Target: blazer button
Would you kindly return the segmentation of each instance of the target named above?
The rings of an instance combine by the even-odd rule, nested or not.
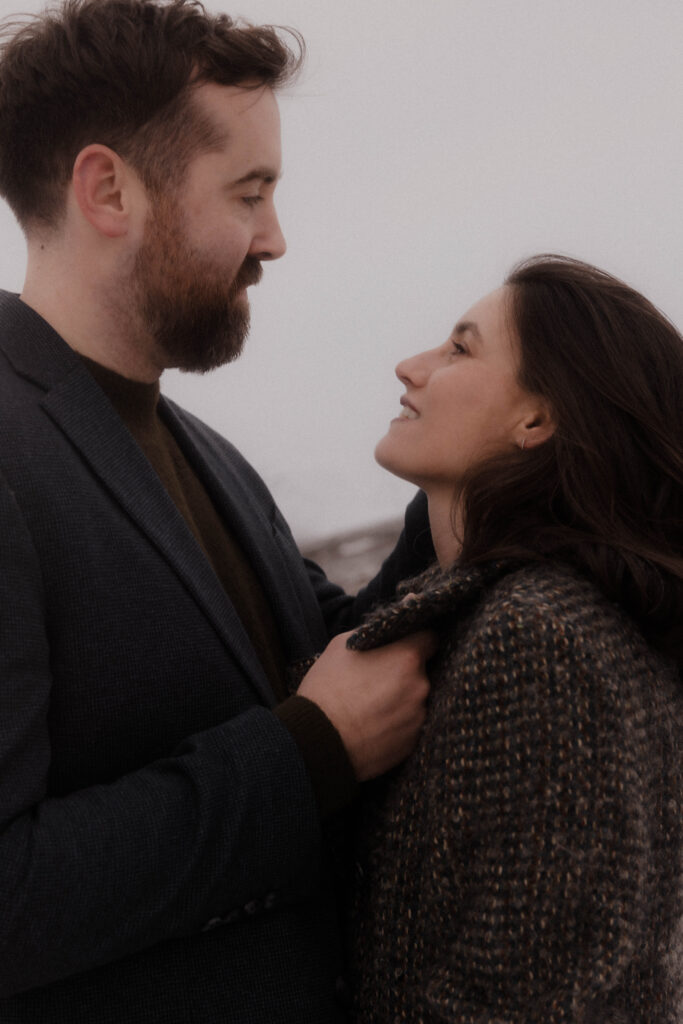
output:
[[[257,901],[251,901],[244,906],[244,910],[248,915],[252,915],[256,913],[259,909],[259,905]]]
[[[214,917],[207,922],[202,928],[202,933],[213,929],[223,923],[222,918],[218,917]]]
[[[344,1008],[348,1009],[351,1005],[351,992],[348,984],[345,978],[341,974],[336,978],[335,985],[335,995],[337,1000]]]

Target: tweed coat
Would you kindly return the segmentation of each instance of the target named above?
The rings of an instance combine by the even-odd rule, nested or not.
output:
[[[559,566],[493,564],[469,571],[431,572],[403,587],[404,599],[376,612],[349,643],[365,650],[425,627],[437,628],[442,644],[431,666],[433,689],[427,724],[415,753],[387,780],[378,781],[366,799],[360,821],[351,928],[352,979],[355,987],[356,1024],[654,1024],[679,1024],[683,1019],[680,984],[681,964],[682,747],[680,679],[677,668],[649,649],[633,623],[586,579]]]
[[[0,1022],[9,1024],[329,1024],[340,1014],[338,936],[316,800],[301,752],[289,731],[271,711],[276,699],[235,609],[194,537],[144,455],[83,363],[45,321],[13,295],[0,296]],[[413,558],[405,538],[374,584],[355,601],[329,582],[317,566],[304,562],[272,497],[256,473],[227,441],[170,402],[161,400],[160,413],[255,568],[268,595],[289,661],[318,650],[382,593],[388,594]]]

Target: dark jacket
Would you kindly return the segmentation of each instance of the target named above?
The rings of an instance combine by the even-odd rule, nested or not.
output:
[[[361,832],[353,914],[353,970],[358,1024],[437,1024],[679,1024],[683,1019],[682,810],[682,688],[677,668],[648,647],[633,623],[586,580],[559,566],[491,566],[471,571],[433,572],[407,585],[416,595],[376,613],[352,642],[364,650],[428,626],[438,628],[442,644],[431,668],[433,691],[427,724],[416,751],[388,782],[379,781],[366,805]]]
[[[297,745],[271,709],[275,698],[241,624],[206,558],[146,459],[79,358],[45,322],[15,297],[0,298],[0,1021],[4,1024],[146,1024],[326,1022],[336,1019],[337,934],[321,850],[321,829],[313,791]],[[297,661],[324,647],[329,635],[349,625],[416,560],[404,537],[382,575],[355,603],[302,558],[267,489],[234,448],[188,413],[162,399],[163,417],[256,569],[269,595],[289,660]],[[424,524],[424,507],[413,514]]]

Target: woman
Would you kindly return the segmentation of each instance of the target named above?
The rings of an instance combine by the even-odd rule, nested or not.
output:
[[[504,285],[470,309],[443,346],[398,364],[403,409],[375,450],[379,464],[425,490],[439,565],[407,586],[401,601],[377,612],[348,642],[357,649],[369,649],[421,628],[437,629],[441,646],[431,665],[432,694],[427,724],[415,753],[390,779],[375,783],[363,811],[352,919],[352,953],[357,1022],[495,1024],[672,1024],[683,1020],[678,974],[683,963],[681,877],[683,831],[681,771],[683,683],[683,339],[673,326],[643,297],[610,276],[578,261],[548,256],[519,265]]]

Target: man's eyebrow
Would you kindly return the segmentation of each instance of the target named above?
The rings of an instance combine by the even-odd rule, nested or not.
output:
[[[460,336],[467,332],[471,332],[479,342],[482,342],[482,338],[476,323],[472,321],[461,321],[455,325],[452,333],[456,336]]]
[[[230,187],[246,184],[257,181],[267,184],[271,184],[279,181],[282,176],[282,172],[277,172],[269,167],[258,167],[249,172],[235,181],[231,182]]]

